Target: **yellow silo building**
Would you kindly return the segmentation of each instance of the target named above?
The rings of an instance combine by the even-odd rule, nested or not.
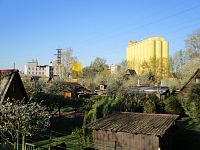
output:
[[[165,78],[168,76],[169,71],[168,58],[169,54],[168,49],[168,43],[164,38],[160,37],[152,37],[142,41],[136,42],[131,42],[133,41],[128,42],[128,46],[126,54],[127,67],[130,69],[134,69],[138,75],[145,74],[150,72],[154,74],[156,77],[160,79]]]

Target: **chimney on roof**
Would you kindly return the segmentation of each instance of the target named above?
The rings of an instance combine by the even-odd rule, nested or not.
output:
[[[140,86],[140,81],[138,77],[138,81],[137,86]]]

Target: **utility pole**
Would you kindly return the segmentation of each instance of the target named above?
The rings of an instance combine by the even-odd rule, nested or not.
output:
[[[54,55],[57,55],[57,66],[56,71],[57,69],[57,75],[60,77],[58,78],[62,78],[62,67],[61,69],[62,60],[61,62],[62,58],[61,60],[62,53],[62,49],[58,48],[59,49],[55,49],[57,50],[57,54]]]

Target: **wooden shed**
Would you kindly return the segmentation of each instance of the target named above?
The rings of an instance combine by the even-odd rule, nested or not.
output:
[[[171,126],[173,126],[178,116],[179,115],[159,114],[136,113],[128,112],[120,112],[122,113],[117,113],[109,115],[103,118],[101,118],[87,125],[87,128],[94,130],[94,143],[95,149],[102,150],[160,150],[173,150],[173,135],[171,131]]]
[[[7,70],[0,70],[0,94],[1,100],[7,100],[9,98],[11,101],[12,99],[19,100],[24,100],[26,102],[28,101],[28,97],[24,87],[23,83],[19,74],[19,71],[14,69],[11,69]]]
[[[179,91],[178,96],[180,99],[184,100],[188,99],[190,91],[193,85],[198,83],[199,85],[200,83],[200,69],[197,69],[196,71],[185,84],[181,87]]]

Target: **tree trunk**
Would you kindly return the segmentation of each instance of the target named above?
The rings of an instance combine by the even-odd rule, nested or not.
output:
[[[17,140],[15,144],[14,142],[14,149],[19,150],[19,131],[17,131]]]
[[[17,143],[15,142],[14,141],[13,148],[15,150],[16,150],[17,146],[16,148]]]
[[[22,150],[26,150],[25,144],[25,140],[26,134],[24,132],[22,135]]]

